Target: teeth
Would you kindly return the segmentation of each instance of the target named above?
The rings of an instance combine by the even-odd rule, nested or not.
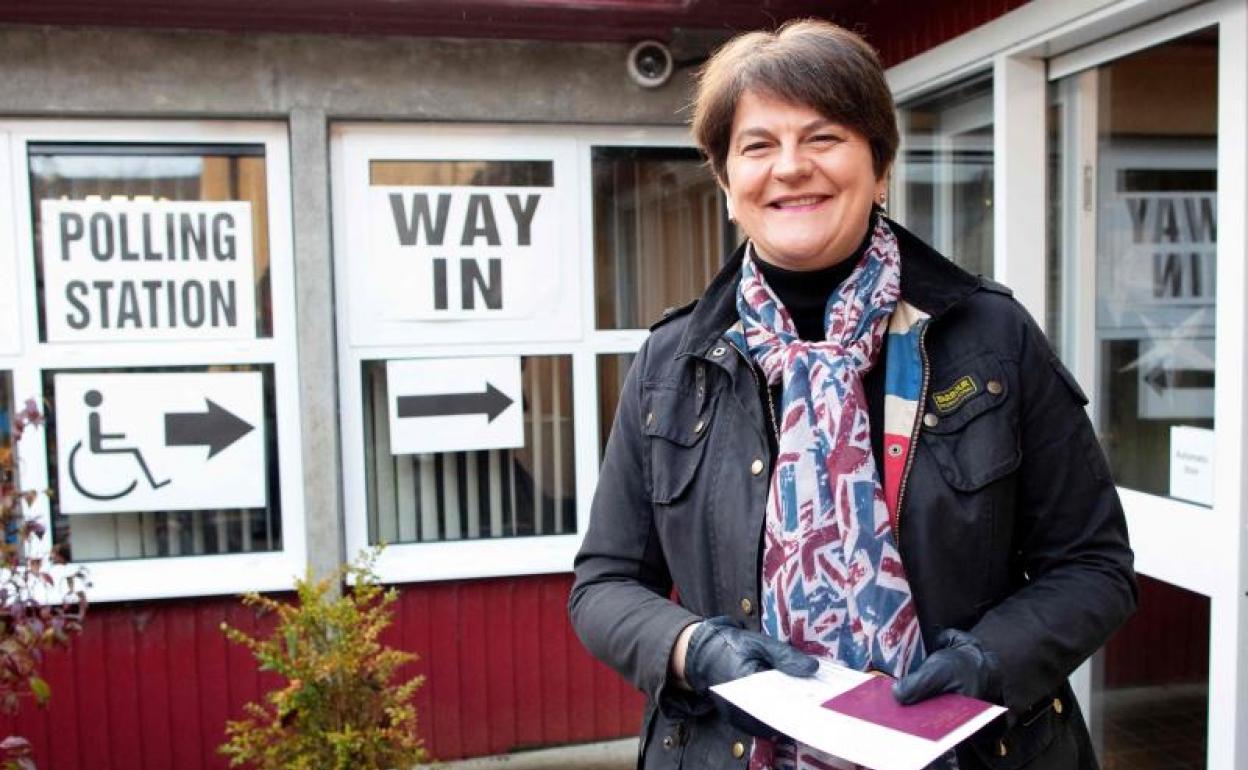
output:
[[[810,196],[801,198],[788,200],[779,202],[775,205],[780,208],[806,206],[816,204],[822,199],[817,196]]]

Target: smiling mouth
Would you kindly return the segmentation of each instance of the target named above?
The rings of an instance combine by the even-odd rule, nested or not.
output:
[[[827,196],[815,195],[798,197],[778,200],[769,204],[769,207],[779,210],[807,210],[816,207],[827,199]]]

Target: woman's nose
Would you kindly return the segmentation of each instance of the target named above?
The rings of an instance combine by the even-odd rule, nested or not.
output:
[[[801,178],[809,174],[810,170],[810,161],[802,151],[799,145],[793,144],[780,147],[780,152],[773,170],[773,175],[778,179],[784,181]]]

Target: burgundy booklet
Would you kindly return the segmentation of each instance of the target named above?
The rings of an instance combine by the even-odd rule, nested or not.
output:
[[[822,706],[833,711],[933,741],[939,740],[975,716],[992,707],[989,703],[957,694],[940,695],[911,706],[903,706],[897,702],[891,691],[894,680],[884,676],[875,676],[861,684],[824,702]]]

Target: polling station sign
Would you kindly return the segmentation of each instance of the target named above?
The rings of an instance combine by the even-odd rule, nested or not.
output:
[[[41,202],[41,260],[44,282],[46,337],[49,342],[209,340],[254,338],[256,331],[251,203],[236,201],[211,201],[45,200]]]
[[[374,309],[387,321],[451,321],[530,318],[547,312],[560,301],[561,247],[553,188],[468,186],[450,187],[371,186],[368,191],[368,279],[379,304]]]

